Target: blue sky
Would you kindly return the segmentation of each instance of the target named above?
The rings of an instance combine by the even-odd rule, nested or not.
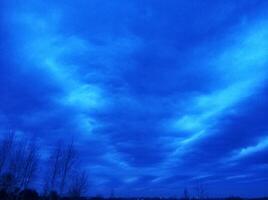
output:
[[[184,0],[128,0],[90,0],[65,1],[59,0],[38,1],[40,0],[6,1],[1,2],[0,81],[0,130],[3,135],[10,127],[23,135],[34,135],[39,138],[44,148],[51,148],[58,139],[70,140],[75,137],[83,159],[83,165],[90,173],[91,193],[109,194],[113,188],[117,195],[144,195],[148,196],[161,195],[168,196],[181,195],[185,186],[191,190],[201,182],[211,196],[239,195],[246,196],[261,196],[268,195],[265,187],[268,183],[268,79],[268,2],[264,0],[243,1],[239,0],[196,0],[192,1]]]

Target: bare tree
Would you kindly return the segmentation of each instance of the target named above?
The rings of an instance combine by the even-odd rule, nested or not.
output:
[[[33,181],[36,174],[39,157],[36,144],[34,140],[29,141],[25,138],[15,142],[14,145],[13,152],[10,159],[9,167],[9,171],[14,177],[19,188],[27,188],[32,181]]]
[[[185,188],[183,192],[183,199],[185,200],[189,200],[190,198],[190,194],[187,188]]]
[[[197,198],[200,199],[207,199],[207,194],[205,188],[203,184],[198,183],[196,187],[195,186],[196,194]]]
[[[61,196],[65,191],[67,183],[68,185],[69,183],[69,179],[72,174],[77,155],[74,146],[73,141],[68,145],[63,145],[61,141],[59,141],[56,148],[52,151],[48,161],[48,175],[45,180],[44,187],[44,192],[48,193],[52,191],[56,191],[57,193],[58,191]]]
[[[13,147],[13,151],[11,157],[10,156],[9,171],[13,175],[16,181],[16,186],[19,187],[22,179],[23,170],[24,166],[24,162],[26,153],[26,150],[27,146],[25,145],[25,141],[19,140],[21,141],[16,141],[16,142]]]
[[[26,189],[32,184],[36,177],[38,168],[38,163],[40,160],[39,149],[35,139],[29,140],[29,138],[23,137],[18,137],[15,141],[14,133],[10,132],[3,140],[0,140],[0,187],[11,188],[12,190],[16,188],[21,189]],[[45,188],[46,192],[57,191],[61,195],[66,192],[66,188],[68,187],[70,194],[77,197],[81,196],[86,191],[88,183],[88,178],[85,171],[79,172],[74,170],[77,162],[77,157],[78,155],[75,149],[73,141],[67,145],[62,145],[61,141],[52,152],[48,162],[48,172],[46,177]]]
[[[10,157],[11,152],[12,154],[12,145],[13,147],[14,139],[15,135],[13,131],[10,131],[8,135],[5,136],[2,140],[0,144],[0,174],[2,174],[5,169],[5,168],[8,164],[8,160]]]
[[[110,199],[114,199],[115,197],[115,193],[114,188],[112,188],[110,194]]]
[[[47,190],[47,192],[54,191],[58,190],[57,189],[57,183],[60,175],[61,167],[61,163],[63,151],[61,142],[58,142],[57,146],[56,147],[52,152],[49,159],[48,164],[49,167],[48,168],[47,176],[45,178],[45,190]]]
[[[76,153],[73,142],[73,140],[64,150],[62,154],[61,161],[61,172],[60,189],[60,194],[62,195],[65,190],[65,188],[68,176],[70,175],[70,171],[71,172],[75,162],[77,154]]]
[[[70,196],[74,198],[78,198],[82,196],[87,190],[88,186],[88,176],[86,172],[87,171],[83,171],[75,174],[75,177],[73,177],[73,180],[70,187],[69,192]]]
[[[26,152],[24,160],[24,169],[22,174],[21,187],[22,188],[27,188],[31,182],[32,182],[34,177],[37,170],[37,167],[39,155],[38,156],[36,144],[35,142],[30,142],[32,143],[29,143],[26,149]]]

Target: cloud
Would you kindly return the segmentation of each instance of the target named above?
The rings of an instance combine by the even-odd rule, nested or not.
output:
[[[175,131],[181,131],[192,132],[192,136],[188,137],[185,141],[193,141],[208,133],[211,128],[217,125],[217,119],[231,112],[240,112],[236,109],[246,99],[251,97],[255,93],[262,89],[263,84],[266,80],[267,71],[266,67],[267,61],[267,45],[262,45],[268,43],[268,31],[264,28],[266,23],[258,22],[254,25],[248,31],[240,33],[235,37],[237,44],[226,47],[224,51],[218,57],[218,59],[214,59],[212,67],[214,67],[213,72],[218,70],[217,74],[219,82],[214,84],[220,85],[207,94],[200,94],[191,98],[194,100],[189,99],[190,104],[188,105],[190,113],[185,114],[172,122],[171,127]]]
[[[268,138],[266,137],[267,138],[262,138],[256,145],[245,147],[238,150],[236,150],[236,151],[232,157],[229,159],[232,161],[239,160],[237,159],[242,159],[246,157],[250,156],[262,151],[267,150],[268,146]]]
[[[234,2],[223,2],[198,1],[194,3],[187,1],[152,2],[146,0],[141,4],[137,1],[129,2],[118,0],[112,2],[100,1],[79,1],[73,2],[53,1],[43,2],[30,0],[19,4],[8,3],[2,24],[6,29],[7,34],[2,35],[0,62],[0,130],[2,134],[11,127],[26,135],[35,134],[46,148],[51,148],[56,140],[63,137],[67,142],[75,135],[85,168],[89,170],[92,176],[92,191],[108,194],[113,187],[121,195],[164,195],[177,194],[179,189],[187,186],[191,188],[198,182],[202,182],[214,193],[219,193],[224,188],[227,193],[249,194],[243,188],[235,183],[240,181],[255,180],[257,185],[265,182],[267,137],[267,82],[268,31],[267,30],[267,3],[238,1]],[[256,189],[255,196],[263,192]]]

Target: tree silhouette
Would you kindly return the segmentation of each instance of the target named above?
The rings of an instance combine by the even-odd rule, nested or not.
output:
[[[183,192],[183,199],[185,200],[189,200],[190,198],[190,194],[187,188],[185,188]]]
[[[10,131],[2,140],[0,143],[0,174],[2,174],[5,169],[6,165],[8,165],[8,160],[9,162],[10,155],[12,152],[12,148],[14,141],[14,139],[15,135],[13,131]]]
[[[56,147],[52,152],[49,158],[48,164],[47,173],[45,177],[45,190],[48,192],[57,190],[57,183],[59,180],[60,173],[61,169],[61,162],[63,151],[61,142],[59,141],[56,146]]]
[[[79,198],[87,191],[88,185],[88,176],[86,172],[87,171],[81,171],[83,172],[79,172],[75,173],[75,175],[71,184],[69,191],[70,196],[74,198]]]
[[[39,198],[39,197],[38,193],[34,190],[28,189],[26,189],[22,191],[19,193],[19,199],[22,200],[38,200]]]
[[[208,197],[207,193],[203,184],[199,183],[198,183],[195,188],[196,192],[196,196],[197,198],[202,200],[203,199],[207,199]]]
[[[60,195],[62,195],[64,193],[67,179],[70,174],[70,173],[75,162],[76,156],[77,155],[74,147],[73,140],[68,146],[67,144],[66,150],[65,148],[62,155],[61,164],[60,162],[61,166],[60,168],[61,170],[60,176],[61,174],[60,187]]]
[[[0,188],[5,190],[5,191],[9,192],[13,191],[14,187],[16,184],[15,179],[13,175],[14,174],[9,173],[5,173],[1,175],[0,180]]]
[[[23,162],[23,169],[21,179],[21,183],[20,187],[23,188],[27,188],[32,181],[37,170],[38,158],[39,156],[37,152],[36,144],[32,142],[28,143],[26,148],[25,155]]]

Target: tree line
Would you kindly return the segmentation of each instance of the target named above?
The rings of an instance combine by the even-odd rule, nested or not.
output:
[[[37,140],[33,138],[23,137],[12,132],[4,135],[0,140],[0,200],[61,200],[59,199],[70,200],[85,199],[100,200],[105,198],[100,196],[88,198],[85,198],[89,183],[87,171],[81,168],[79,153],[75,145],[73,140],[67,143],[59,141],[48,150],[47,149],[42,149]],[[194,187],[192,193],[186,187],[184,190],[181,198],[162,198],[158,197],[152,198],[115,198],[113,193],[109,199],[120,200],[126,199],[133,200],[141,199],[146,200],[173,200],[177,199],[186,200],[191,200],[214,199],[208,197],[208,194],[203,184],[198,183],[196,187]],[[239,197],[230,197],[228,198],[213,198],[219,200],[243,200]],[[260,198],[257,200],[266,200],[267,198]]]
[[[37,191],[46,199],[57,199],[60,197],[66,197],[79,198],[86,193],[88,185],[88,178],[87,171],[81,169],[79,154],[74,144],[74,141],[67,143],[60,141],[49,150],[41,148],[36,139],[18,136],[14,132],[10,132],[0,139],[0,199],[37,199],[38,194]]]

